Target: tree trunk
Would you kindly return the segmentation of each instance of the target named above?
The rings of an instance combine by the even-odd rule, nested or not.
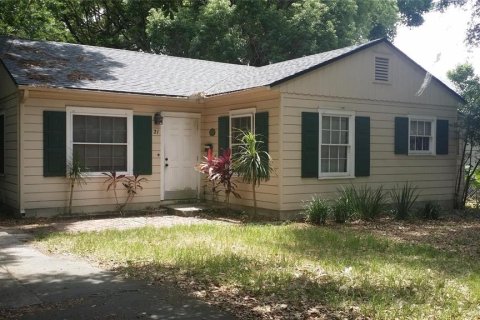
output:
[[[257,208],[256,193],[256,185],[255,181],[252,185],[253,198],[254,206],[254,214],[256,217],[257,212]]]
[[[70,184],[70,197],[69,201],[68,214],[71,214],[72,212],[72,207],[73,195],[74,185],[75,185],[73,181],[71,181]]]

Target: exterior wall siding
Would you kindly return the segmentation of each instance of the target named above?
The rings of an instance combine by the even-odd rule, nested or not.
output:
[[[270,181],[261,184],[256,190],[257,198],[257,206],[260,208],[280,211],[279,187],[280,161],[279,143],[280,117],[279,113],[280,107],[280,94],[275,91],[264,91],[246,92],[209,98],[205,106],[204,112],[202,116],[202,144],[213,143],[214,154],[218,154],[218,116],[228,116],[230,111],[252,108],[256,108],[256,112],[263,112],[268,111],[269,115],[269,153],[272,158],[275,171]],[[237,185],[237,190],[241,196],[240,200],[230,195],[230,202],[235,205],[248,206],[253,206],[253,197],[250,185],[246,185],[235,178]],[[203,185],[203,190],[205,198],[211,200],[212,198],[207,184],[204,180]],[[208,134],[211,128],[215,129],[216,133],[213,137]],[[224,201],[223,192],[218,197],[217,201]]]
[[[185,99],[180,100],[155,98],[143,96],[129,96],[74,92],[70,91],[51,93],[32,90],[24,108],[24,124],[23,167],[24,183],[22,187],[23,195],[23,207],[28,215],[38,215],[63,214],[68,203],[69,191],[67,179],[63,177],[43,177],[43,111],[65,111],[66,106],[74,106],[100,108],[128,109],[133,110],[134,115],[148,115],[153,117],[156,112],[163,111],[201,113],[201,105]],[[115,201],[113,191],[106,192],[105,177],[88,177],[86,186],[75,187],[73,201],[73,212],[80,213],[107,211],[114,209]],[[147,175],[148,182],[143,184],[144,189],[136,195],[129,208],[143,207],[147,205],[160,205],[161,159],[161,136],[152,133],[152,175]],[[125,199],[126,193],[121,185],[119,194],[120,202]],[[153,129],[159,129],[159,126],[153,125]]]
[[[400,56],[382,44],[360,52],[325,67],[282,84],[277,87],[282,93],[281,113],[283,122],[281,132],[283,163],[281,194],[281,211],[301,210],[301,202],[309,199],[315,194],[328,198],[336,198],[339,188],[353,184],[357,186],[368,185],[374,187],[383,186],[386,191],[398,185],[402,185],[407,181],[417,186],[420,192],[419,201],[434,200],[452,202],[456,172],[458,141],[455,126],[457,115],[456,106],[460,102],[434,81],[428,82],[423,92],[418,92],[425,79],[425,74],[421,69],[406,61],[405,57]],[[347,179],[333,179],[301,178],[301,112],[316,112],[320,109],[353,111],[359,116],[369,116],[371,121],[371,147],[370,176]],[[398,116],[404,117],[409,115],[426,116],[449,120],[449,155],[395,155],[394,150],[394,119]],[[373,58],[378,54],[389,56],[391,81],[387,85],[373,82]]]

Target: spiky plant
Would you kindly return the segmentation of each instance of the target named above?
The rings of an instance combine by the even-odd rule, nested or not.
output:
[[[69,201],[68,210],[68,214],[72,214],[73,194],[75,186],[79,186],[86,185],[86,168],[78,158],[75,154],[72,159],[67,163],[67,177],[69,180],[70,188]]]
[[[252,188],[253,197],[254,213],[257,214],[256,186],[260,186],[261,182],[265,182],[269,180],[273,171],[273,168],[271,164],[271,156],[265,151],[261,150],[262,141],[257,140],[257,136],[253,133],[249,131],[245,132],[241,131],[241,141],[242,145],[239,145],[238,150],[234,155],[233,162],[233,168],[235,173],[237,173],[244,183],[251,184]]]

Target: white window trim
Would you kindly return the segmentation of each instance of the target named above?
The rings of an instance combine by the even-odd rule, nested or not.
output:
[[[318,167],[318,171],[319,175],[318,179],[349,179],[355,177],[354,169],[355,159],[355,117],[356,113],[352,111],[335,110],[319,109],[319,142]],[[321,159],[322,137],[322,115],[331,116],[349,116],[349,147],[347,147],[347,172],[343,173],[321,173]]]
[[[391,56],[387,55],[379,54],[375,54],[373,58],[373,63],[372,70],[373,78],[372,76],[373,82],[373,83],[378,84],[391,85],[392,81],[392,76],[391,78],[392,72],[391,74],[392,66],[392,61]],[[376,64],[376,59],[377,57],[380,58],[388,59],[388,81],[386,81],[376,80],[375,76]]]
[[[409,115],[408,118],[408,155],[421,156],[432,156],[436,155],[436,122],[437,118],[435,117],[427,116],[423,116]],[[432,125],[431,126],[431,145],[430,143],[431,150],[427,151],[410,150],[410,127],[412,119],[414,121],[418,120],[419,121],[431,121]]]
[[[242,109],[234,110],[229,111],[229,143],[230,149],[231,151],[233,146],[232,135],[232,118],[236,118],[249,117],[251,118],[251,125],[252,131],[255,135],[255,118],[256,108],[250,108],[246,109]],[[237,145],[239,144],[234,144]]]
[[[104,108],[84,107],[66,107],[67,119],[66,127],[67,157],[68,162],[73,156],[73,115],[107,116],[114,117],[127,117],[127,171],[116,173],[131,176],[133,175],[133,110],[115,109]],[[104,177],[103,172],[87,172],[86,175],[90,177]]]

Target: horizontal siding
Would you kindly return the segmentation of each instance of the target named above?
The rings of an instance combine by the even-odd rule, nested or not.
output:
[[[281,210],[299,210],[303,201],[310,199],[314,193],[326,198],[334,198],[338,195],[338,191],[342,186],[355,185],[368,185],[374,187],[382,186],[387,191],[398,185],[403,185],[407,181],[417,186],[420,193],[419,200],[452,200],[456,172],[457,148],[456,133],[454,129],[454,124],[456,120],[456,110],[454,106],[428,106],[398,103],[375,102],[355,99],[341,99],[318,97],[307,95],[285,94],[282,99],[283,125],[283,148],[282,152],[283,158],[281,206]],[[369,116],[371,120],[371,176],[349,179],[319,179],[313,178],[301,179],[301,112],[316,112],[319,108],[355,111],[357,116]],[[439,119],[448,119],[450,125],[449,130],[449,155],[428,156],[412,155],[394,155],[394,117],[416,115],[435,116]]]
[[[134,115],[148,115],[153,116],[157,112],[165,111],[176,112],[200,112],[200,105],[185,100],[181,101],[152,99],[148,97],[124,98],[117,96],[67,92],[53,96],[45,92],[32,92],[25,105],[24,118],[25,125],[23,154],[24,158],[24,168],[23,172],[25,181],[23,186],[24,206],[27,210],[55,208],[63,208],[67,206],[69,195],[69,186],[66,178],[58,177],[43,177],[43,110],[64,111],[67,106],[77,106],[99,108],[133,109]],[[74,211],[82,211],[81,206],[106,206],[115,204],[113,191],[106,192],[106,177],[100,177],[87,177],[87,184],[80,187],[75,187],[73,201]],[[152,150],[152,175],[145,176],[149,181],[142,184],[144,188],[133,199],[132,203],[160,203],[161,165],[160,153],[161,147],[161,136],[152,134],[153,145]],[[120,202],[126,195],[123,186],[118,186]],[[193,167],[191,174],[195,174]]]
[[[243,94],[213,98],[207,102],[202,117],[202,128],[201,132],[202,140],[202,144],[212,143],[215,155],[218,150],[218,116],[228,116],[230,111],[239,109],[256,108],[256,112],[269,112],[269,152],[272,158],[275,171],[270,181],[264,183],[256,189],[257,203],[257,207],[274,210],[279,210],[279,178],[278,180],[280,158],[279,147],[279,117],[280,101],[278,92],[260,92],[252,94]],[[234,204],[249,206],[253,206],[253,198],[250,184],[246,185],[237,179],[235,179],[237,186],[237,191],[241,196],[240,200],[230,195],[230,202]],[[208,183],[206,189],[204,181],[203,186],[206,198],[211,200],[211,195],[208,188]],[[216,130],[215,136],[211,137],[208,132],[212,128]],[[218,201],[224,201],[223,192],[217,197]]]

